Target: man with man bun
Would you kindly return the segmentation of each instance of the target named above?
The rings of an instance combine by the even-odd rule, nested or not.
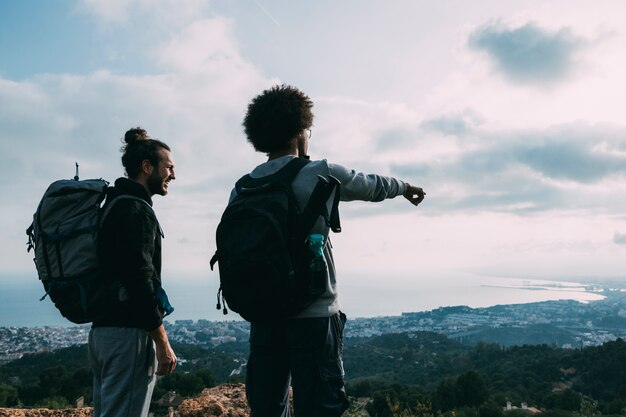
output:
[[[157,375],[169,375],[176,366],[177,358],[171,347],[162,321],[166,311],[171,308],[161,285],[161,244],[162,232],[152,207],[152,195],[167,195],[170,182],[175,179],[174,165],[170,148],[162,141],[150,138],[145,130],[138,127],[125,132],[122,161],[127,177],[117,178],[103,209],[106,214],[98,238],[98,252],[101,269],[100,287],[98,304],[106,309],[102,317],[94,321],[89,336],[89,352],[91,367],[94,375],[93,398],[95,417],[147,416]]]
[[[333,257],[328,239],[329,228],[324,221],[319,220],[311,232],[325,236],[324,257],[328,266],[328,277],[324,293],[309,306],[292,318],[251,323],[250,354],[247,366],[246,389],[252,417],[270,417],[289,416],[289,386],[293,387],[295,415],[299,417],[340,416],[348,406],[344,385],[344,372],[342,360],[343,334],[346,317],[340,310]],[[313,122],[312,103],[309,97],[294,87],[281,84],[264,91],[253,99],[248,107],[243,124],[247,139],[257,151],[267,154],[268,161],[257,166],[249,175],[254,179],[273,175],[295,158],[308,158],[308,145]],[[312,160],[301,169],[290,185],[300,208],[305,206],[318,181],[318,176],[334,176],[341,182],[340,201],[359,200],[377,202],[403,195],[415,207],[421,203],[425,195],[423,189],[394,178],[373,174],[364,174],[323,160]],[[231,201],[237,196],[236,188],[231,194]]]

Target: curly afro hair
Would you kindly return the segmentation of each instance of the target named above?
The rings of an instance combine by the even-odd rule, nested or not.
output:
[[[288,143],[302,131],[311,127],[313,120],[312,108],[313,104],[310,98],[296,88],[285,84],[274,86],[254,98],[248,106],[247,112],[242,124],[248,140],[257,151],[267,153],[283,150],[288,147]]]

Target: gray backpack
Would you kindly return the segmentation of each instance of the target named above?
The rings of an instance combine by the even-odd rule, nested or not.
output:
[[[36,270],[46,292],[41,301],[48,295],[62,315],[74,323],[87,323],[99,318],[103,310],[99,305],[102,300],[98,284],[99,266],[97,250],[98,232],[103,220],[116,201],[126,198],[139,199],[131,196],[121,196],[116,198],[103,210],[103,203],[107,195],[108,182],[102,179],[79,180],[76,176],[74,180],[59,180],[52,183],[44,194],[34,215],[33,222],[27,230],[28,240],[28,251],[34,249]]]

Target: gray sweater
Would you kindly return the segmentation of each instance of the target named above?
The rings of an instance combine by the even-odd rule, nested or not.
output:
[[[405,183],[394,178],[371,174],[359,173],[336,164],[329,163],[325,160],[316,160],[309,163],[301,170],[292,183],[292,188],[299,205],[302,209],[307,203],[310,195],[317,183],[317,175],[327,176],[331,175],[337,178],[341,183],[340,201],[352,201],[356,200],[376,202],[402,195],[405,190]],[[325,293],[310,306],[295,318],[322,317],[328,317],[338,312],[340,307],[336,285],[336,273],[332,254],[331,245],[325,244],[324,253],[328,266],[328,280]],[[254,179],[270,175],[277,172],[296,156],[288,155],[258,165],[250,174]],[[321,218],[314,227],[312,233],[324,234],[326,243],[328,242],[329,229]],[[230,197],[231,202],[236,194],[234,188]],[[330,198],[328,204],[329,213],[331,208],[332,198]]]

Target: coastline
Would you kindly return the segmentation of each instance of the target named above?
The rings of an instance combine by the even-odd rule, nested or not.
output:
[[[395,287],[376,286],[369,284],[356,285],[350,279],[340,285],[342,308],[350,317],[364,317],[396,316],[406,312],[428,311],[441,307],[463,305],[474,308],[487,307],[504,304],[523,304],[535,302],[564,299],[575,300],[583,303],[604,299],[600,289],[611,287],[614,283],[600,284],[596,283],[590,284],[570,281],[542,280],[480,276],[467,276],[461,279],[418,280]],[[38,301],[44,293],[38,281],[23,281],[16,284],[0,280],[0,327],[34,327],[57,326],[66,327],[75,325],[62,317],[48,299]],[[224,315],[215,309],[213,297],[217,290],[217,284],[213,279],[196,282],[181,282],[177,285],[168,287],[170,299],[177,310],[169,317],[169,321],[205,319],[213,321],[238,320],[237,314]]]

